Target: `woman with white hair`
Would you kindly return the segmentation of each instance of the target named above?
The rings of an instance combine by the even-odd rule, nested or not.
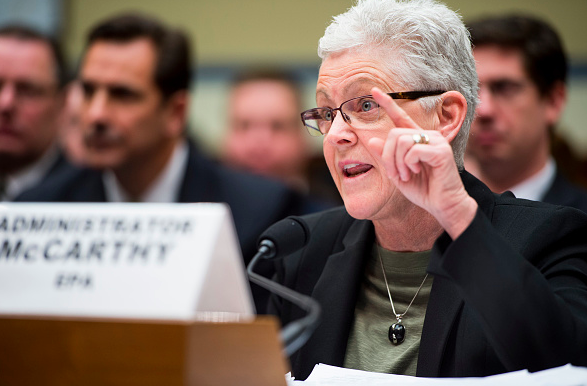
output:
[[[515,199],[512,194],[497,195],[463,169],[463,154],[477,99],[477,78],[468,33],[459,16],[434,0],[401,1],[387,0],[360,0],[355,6],[335,18],[318,45],[322,61],[316,91],[317,108],[302,112],[302,119],[311,135],[324,135],[323,154],[344,202],[344,207],[304,217],[312,234],[306,247],[278,262],[276,280],[319,301],[323,309],[323,320],[307,344],[291,357],[293,376],[304,380],[317,362],[372,371],[433,377],[450,376],[483,376],[522,369],[538,370],[569,363],[587,366],[587,217],[576,210]],[[274,297],[269,308],[285,324],[304,315],[302,310]]]

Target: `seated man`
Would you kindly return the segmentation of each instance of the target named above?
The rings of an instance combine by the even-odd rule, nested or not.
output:
[[[257,237],[270,224],[288,215],[309,212],[305,198],[277,182],[236,172],[219,166],[202,156],[193,143],[186,138],[185,132],[191,68],[188,38],[183,33],[166,27],[157,21],[143,16],[123,15],[104,21],[91,30],[80,69],[79,80],[83,89],[83,100],[81,104],[80,123],[85,147],[83,164],[88,165],[90,169],[72,170],[68,177],[44,186],[22,197],[22,201],[113,202],[225,202],[230,206],[246,264],[255,253]],[[265,290],[255,289],[257,304],[261,313],[267,296]]]
[[[313,159],[300,119],[301,96],[299,86],[292,75],[276,69],[259,69],[246,71],[238,75],[233,83],[228,103],[228,128],[223,144],[222,158],[225,163],[233,167],[271,178],[278,179],[298,191],[305,192],[318,201],[338,203],[340,199],[333,182],[322,159]]]
[[[58,148],[57,141],[60,115],[64,104],[64,87],[67,76],[64,61],[59,47],[56,41],[27,27],[14,25],[0,28],[0,201],[10,201],[15,199],[25,191],[33,188],[42,182],[56,177],[67,168],[67,163]]]
[[[240,74],[233,83],[228,102],[228,127],[223,146],[223,160],[229,165],[258,174],[278,179],[293,187],[306,190],[308,182],[305,174],[309,157],[309,148],[300,119],[300,92],[292,77],[276,70],[259,71]]]
[[[466,154],[466,167],[492,190],[499,193],[510,190],[518,197],[574,207],[587,212],[587,192],[569,182],[557,167],[551,153],[551,147],[556,125],[560,118],[566,103],[566,91],[567,59],[560,40],[556,32],[546,22],[527,16],[508,15],[477,20],[468,24],[471,35],[476,66],[480,84],[480,101],[472,127]]]

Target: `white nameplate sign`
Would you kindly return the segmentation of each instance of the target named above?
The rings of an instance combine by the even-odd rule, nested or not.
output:
[[[0,314],[165,319],[190,320],[199,313],[218,312],[238,313],[246,317],[254,314],[251,296],[230,212],[225,204],[9,204],[0,204]]]

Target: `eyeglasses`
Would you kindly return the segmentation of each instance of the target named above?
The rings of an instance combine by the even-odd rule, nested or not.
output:
[[[45,84],[26,81],[17,81],[13,83],[14,91],[14,95],[17,99],[28,102],[33,102],[49,97],[53,97],[53,94],[58,87],[54,84]],[[4,91],[4,87],[9,87],[9,82],[3,79],[0,79],[0,93]]]
[[[522,80],[504,79],[482,83],[480,86],[481,88],[486,87],[494,98],[499,101],[506,103],[508,103],[519,94],[525,88],[530,85],[527,81]]]
[[[380,116],[380,107],[371,94],[353,98],[344,102],[337,108],[320,107],[307,110],[301,113],[301,120],[311,136],[318,136],[327,134],[338,111],[340,111],[343,119],[346,123],[358,129],[363,128],[379,120]],[[435,90],[433,91],[412,91],[388,93],[389,96],[394,99],[403,99],[414,100],[423,97],[439,95],[446,91]]]

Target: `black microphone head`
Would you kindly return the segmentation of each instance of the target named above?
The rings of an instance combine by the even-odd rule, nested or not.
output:
[[[298,217],[290,216],[274,224],[265,231],[259,238],[259,247],[267,240],[273,243],[274,247],[274,253],[266,255],[266,258],[281,257],[288,255],[304,247],[308,242],[310,233],[308,226],[305,221]]]

